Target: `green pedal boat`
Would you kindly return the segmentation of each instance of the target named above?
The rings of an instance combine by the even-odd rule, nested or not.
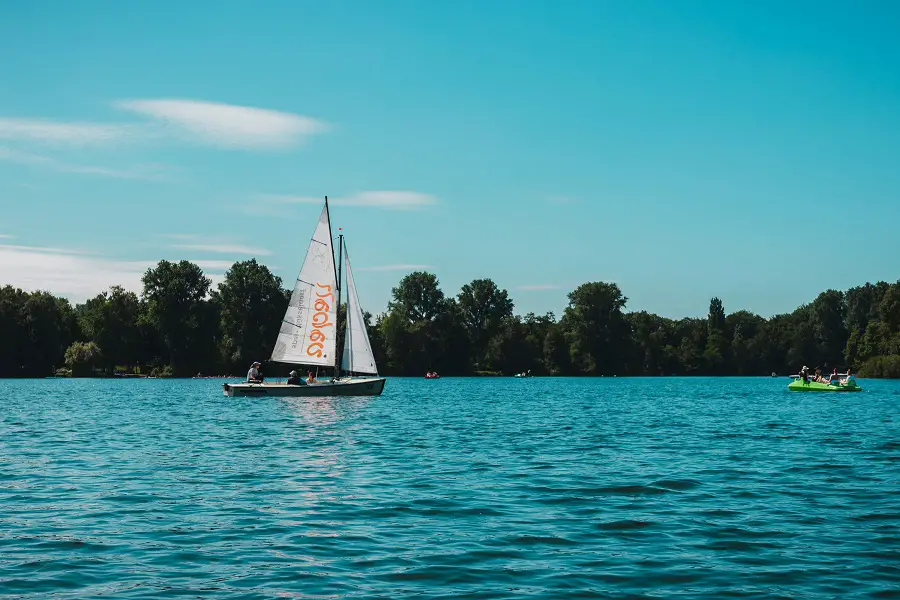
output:
[[[824,392],[858,392],[863,390],[857,385],[855,380],[851,377],[844,383],[835,382],[831,384],[817,382],[810,380],[804,382],[801,378],[797,377],[788,385],[788,390],[793,391]]]

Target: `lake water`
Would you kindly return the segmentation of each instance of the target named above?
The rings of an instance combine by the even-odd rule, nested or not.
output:
[[[564,598],[900,598],[900,382],[860,381],[866,392],[857,394],[789,394],[786,378],[704,379],[393,379],[381,397],[320,399],[224,398],[220,380],[0,380],[0,597],[5,598]]]

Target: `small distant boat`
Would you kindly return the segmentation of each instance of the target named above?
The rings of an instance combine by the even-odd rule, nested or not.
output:
[[[275,396],[298,397],[339,396],[378,396],[384,391],[386,379],[379,376],[351,271],[350,260],[341,235],[337,263],[334,257],[328,201],[327,196],[285,314],[271,358],[274,362],[315,367],[334,367],[334,378],[328,381],[299,385],[275,383],[253,383],[223,384],[224,396]],[[341,301],[342,259],[346,273],[347,295],[346,336],[342,354],[339,358],[336,340],[338,307]],[[341,375],[342,369],[345,373],[365,375]]]
[[[514,377],[519,378],[528,378],[532,377],[531,372],[529,369],[527,372],[523,372],[514,374]]]
[[[774,372],[772,372],[771,375],[772,378],[776,378],[777,376],[778,375]]]
[[[426,379],[440,379],[440,375],[438,373],[434,372],[429,372],[423,377]]]
[[[817,382],[811,379],[804,381],[802,377],[794,375],[792,381],[788,386],[789,391],[818,392],[855,392],[864,391],[857,384],[854,378],[850,376],[842,380],[837,380],[831,383],[825,383]]]

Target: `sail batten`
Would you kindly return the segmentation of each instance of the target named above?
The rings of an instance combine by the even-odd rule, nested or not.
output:
[[[342,356],[342,369],[350,373],[358,373],[376,375],[378,374],[377,368],[369,339],[366,330],[365,321],[356,290],[351,268],[349,255],[344,246],[344,267],[346,271],[347,297],[347,320],[344,349]]]
[[[296,281],[279,333],[272,355],[271,360],[284,363],[317,366],[331,366],[335,365],[337,308],[337,285],[327,202],[323,209],[310,242],[304,262]]]

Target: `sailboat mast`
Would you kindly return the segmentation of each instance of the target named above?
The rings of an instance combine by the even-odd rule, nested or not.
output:
[[[339,317],[341,301],[342,279],[342,265],[343,243],[343,235],[339,233],[339,248],[337,268],[338,272],[337,277],[337,314]],[[335,379],[340,376],[341,357],[340,340],[336,338],[335,367]],[[337,336],[337,326],[334,334]]]
[[[335,269],[335,277],[337,292],[337,303],[335,309],[335,317],[338,318],[340,307],[340,300],[341,278],[338,263],[334,263],[333,247],[333,243],[331,244],[333,266]],[[334,354],[335,360],[334,364],[335,372],[335,378],[339,376],[340,362],[340,358],[339,347],[335,339],[335,349]],[[325,209],[328,217],[329,239],[333,242],[333,238],[331,226],[330,210],[327,196],[325,196]],[[336,323],[334,335],[337,337],[337,325]]]

